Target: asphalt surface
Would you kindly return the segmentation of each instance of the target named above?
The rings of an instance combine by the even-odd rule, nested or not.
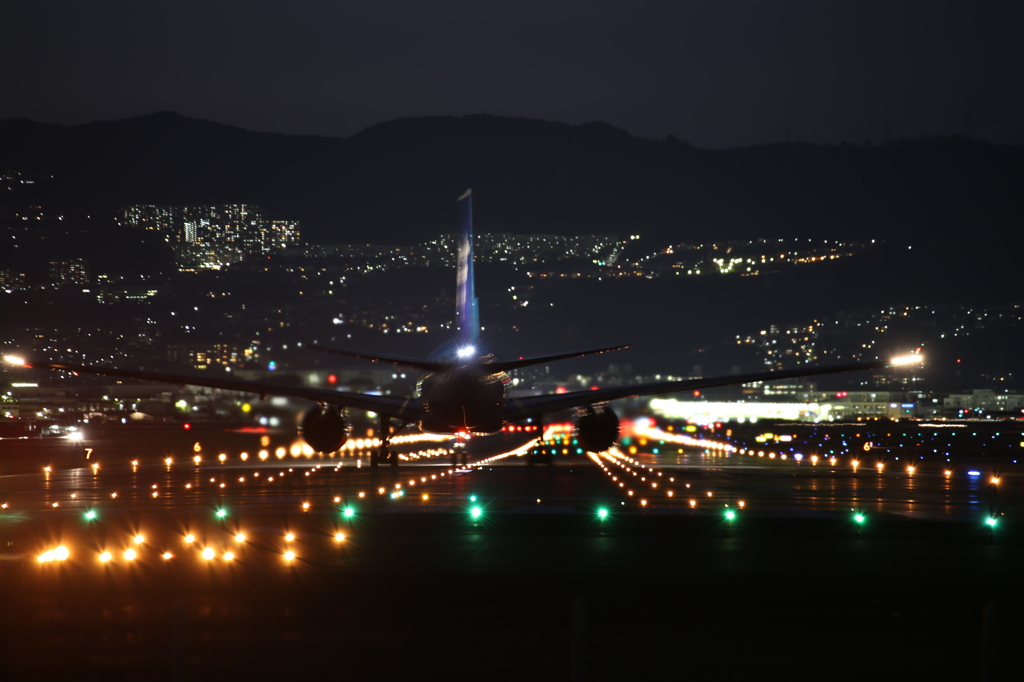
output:
[[[274,679],[301,676],[389,679],[413,675],[457,679],[636,679],[649,675],[713,679],[765,676],[801,679],[923,678],[938,679],[1017,679],[1021,671],[1019,578],[1024,549],[1017,523],[1022,498],[1017,473],[970,475],[954,465],[951,476],[938,463],[913,472],[770,462],[687,449],[684,461],[649,454],[557,458],[552,467],[514,455],[459,469],[446,453],[371,470],[368,459],[294,456],[271,447],[264,461],[250,445],[200,448],[198,465],[193,447],[148,441],[93,449],[101,464],[49,457],[0,462],[0,637],[0,662],[6,679]],[[63,546],[67,559],[38,560]]]

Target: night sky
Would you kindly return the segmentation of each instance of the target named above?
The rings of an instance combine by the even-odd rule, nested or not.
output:
[[[311,1],[133,0],[15,0],[0,11],[6,29],[0,47],[3,69],[0,118],[18,117],[67,124],[128,117],[166,110],[263,131],[343,136],[397,117],[486,113],[577,123],[599,119],[644,137],[674,135],[703,147],[725,147],[785,140],[833,143],[963,133],[994,142],[1024,143],[1024,2],[877,1],[771,2],[754,0],[629,2],[602,0],[492,2],[381,0],[374,2]]]

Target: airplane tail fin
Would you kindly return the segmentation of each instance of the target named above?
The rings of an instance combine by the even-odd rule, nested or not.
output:
[[[458,339],[460,348],[477,347],[479,340],[479,320],[478,301],[475,294],[472,234],[472,196],[470,188],[456,200],[460,203],[460,222],[461,232],[458,243],[457,262],[457,313]]]

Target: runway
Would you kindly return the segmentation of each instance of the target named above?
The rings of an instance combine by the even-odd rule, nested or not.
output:
[[[121,448],[131,459],[99,458],[100,466],[54,467],[1,476],[3,661],[10,678],[67,676],[94,679],[143,674],[156,679],[268,678],[300,674],[393,677],[439,671],[451,678],[618,679],[683,670],[690,676],[725,677],[777,671],[796,679],[854,679],[891,665],[904,674],[960,679],[1015,669],[1014,638],[1019,637],[1017,582],[1024,549],[1016,523],[1021,503],[1016,472],[1003,473],[998,483],[955,467],[948,477],[940,465],[907,471],[768,462],[711,449],[683,448],[684,452],[612,452],[592,457],[570,454],[530,466],[524,451],[455,468],[446,452],[372,470],[365,456],[320,457],[225,447],[213,449],[200,444],[197,463],[195,447]]]

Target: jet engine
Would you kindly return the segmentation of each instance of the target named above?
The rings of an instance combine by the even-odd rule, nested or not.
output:
[[[321,453],[333,452],[340,448],[348,440],[348,425],[344,417],[335,406],[316,406],[308,410],[302,417],[300,428],[303,438],[316,452]]]
[[[619,420],[615,413],[607,406],[599,405],[584,408],[578,411],[574,419],[574,434],[580,446],[589,452],[600,452],[607,449],[617,442],[619,435]]]

